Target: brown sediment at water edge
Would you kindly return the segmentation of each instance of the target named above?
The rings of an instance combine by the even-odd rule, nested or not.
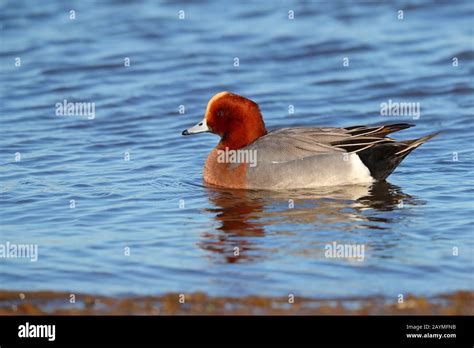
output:
[[[183,297],[176,293],[170,293],[160,296],[120,297],[97,296],[85,294],[75,294],[75,303],[71,303],[71,293],[46,291],[28,292],[0,291],[0,315],[397,315],[474,315],[474,291],[463,291],[426,298],[426,297],[407,295],[400,304],[398,298],[392,299],[377,297],[333,299],[329,298],[323,299],[306,298],[295,296],[294,303],[290,303],[292,298],[287,296],[283,297],[248,296],[244,297],[215,297],[202,293],[197,292],[185,295],[183,304]]]

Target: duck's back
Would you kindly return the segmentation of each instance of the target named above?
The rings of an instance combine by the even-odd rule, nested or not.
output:
[[[247,166],[247,188],[270,188],[275,189],[306,188],[347,184],[365,183],[373,181],[369,171],[357,154],[350,154],[342,148],[334,147],[332,143],[344,140],[350,135],[345,129],[339,128],[283,128],[269,133],[243,149],[255,152],[256,166]]]
[[[246,183],[248,188],[297,188],[366,183],[383,180],[391,173],[410,152],[439,133],[434,133],[418,139],[399,141],[386,137],[388,134],[411,127],[411,124],[402,123],[378,126],[356,126],[345,128],[284,128],[271,132],[249,145],[244,149],[255,151],[258,159],[255,166],[247,168],[247,174]]]

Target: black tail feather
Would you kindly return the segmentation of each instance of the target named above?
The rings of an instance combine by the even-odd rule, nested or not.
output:
[[[369,170],[373,178],[379,181],[386,179],[409,153],[439,133],[434,133],[421,138],[398,142],[389,142],[376,144],[366,149],[359,151],[358,154],[363,163]]]

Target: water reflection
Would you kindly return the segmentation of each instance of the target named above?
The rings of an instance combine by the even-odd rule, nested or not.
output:
[[[226,262],[248,261],[260,256],[245,251],[257,249],[256,242],[256,237],[264,237],[268,229],[275,227],[282,233],[292,234],[291,230],[286,231],[284,226],[290,226],[294,229],[301,230],[303,225],[312,231],[317,231],[330,228],[335,231],[349,233],[361,228],[379,230],[389,229],[394,220],[400,218],[401,214],[380,214],[380,212],[389,212],[424,203],[418,199],[403,192],[400,187],[391,184],[387,182],[380,182],[372,185],[351,185],[332,188],[327,188],[284,191],[235,190],[207,187],[208,196],[213,207],[206,209],[218,224],[218,228],[203,233],[199,246],[213,254],[222,256]],[[235,247],[239,248],[239,255],[234,255]]]

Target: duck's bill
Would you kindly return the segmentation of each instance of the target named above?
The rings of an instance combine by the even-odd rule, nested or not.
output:
[[[210,131],[208,127],[205,119],[196,125],[183,131],[182,134],[183,135],[190,135],[199,133],[208,132]]]

